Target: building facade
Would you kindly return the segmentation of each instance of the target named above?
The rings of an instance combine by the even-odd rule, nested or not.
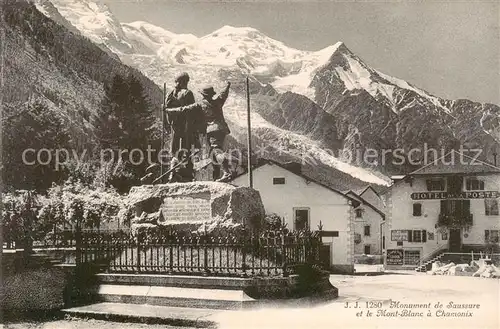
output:
[[[270,160],[260,163],[253,171],[253,188],[259,191],[267,214],[276,214],[284,220],[288,228],[294,230],[308,228],[312,230],[318,230],[321,224],[323,235],[322,239],[324,246],[323,252],[327,251],[332,271],[347,273],[352,273],[354,269],[354,223],[353,219],[354,213],[354,207],[359,205],[358,201],[342,193],[313,180],[303,175],[298,164],[281,164]],[[243,174],[233,179],[231,183],[238,186],[248,186],[248,174]]]
[[[500,187],[500,168],[474,159],[464,154],[453,151],[443,157],[397,180],[386,196],[388,210],[386,224],[386,257],[385,262],[387,268],[413,268],[444,251],[453,252],[485,251],[499,246],[500,221],[498,199]]]
[[[354,225],[355,229],[354,238],[354,253],[355,261],[360,261],[361,258],[368,256],[378,263],[382,262],[383,245],[385,240],[384,233],[385,215],[383,211],[376,208],[372,203],[367,201],[363,196],[364,195],[363,191],[357,194],[353,191],[349,191],[347,195],[352,197],[360,202],[360,205],[354,209]],[[379,206],[383,203],[379,201]],[[372,200],[375,204],[376,199]]]

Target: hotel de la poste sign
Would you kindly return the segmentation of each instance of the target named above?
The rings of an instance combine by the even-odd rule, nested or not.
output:
[[[416,200],[420,200],[443,199],[475,199],[496,198],[500,195],[498,191],[466,191],[464,192],[451,193],[449,192],[415,192],[410,195],[411,199]]]

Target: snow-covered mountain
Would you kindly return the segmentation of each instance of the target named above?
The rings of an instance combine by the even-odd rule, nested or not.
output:
[[[179,71],[187,71],[191,76],[191,89],[197,89],[208,83],[219,89],[225,79],[232,80],[234,88],[225,112],[236,138],[243,140],[246,122],[243,79],[247,75],[251,76],[252,103],[256,104],[253,113],[253,133],[258,141],[296,158],[310,157],[317,162],[365,182],[387,185],[387,178],[363,164],[352,165],[339,159],[338,153],[333,155],[327,150],[352,152],[360,149],[404,148],[421,147],[425,142],[432,146],[452,147],[464,143],[489,149],[496,146],[500,140],[500,109],[497,105],[476,103],[465,100],[452,101],[439,98],[403,80],[390,76],[372,68],[340,42],[318,51],[304,51],[291,48],[253,28],[225,26],[207,35],[199,37],[189,34],[177,34],[146,22],[120,23],[105,5],[89,0],[36,0],[40,9],[42,2],[51,1],[61,15],[84,35],[114,53],[125,63],[138,69],[158,84],[171,81]],[[278,146],[284,143],[294,146],[290,152]],[[377,163],[378,169],[398,170]],[[56,19],[56,12],[44,10],[47,15]]]

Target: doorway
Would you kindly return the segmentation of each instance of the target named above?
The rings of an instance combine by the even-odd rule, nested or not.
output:
[[[449,248],[450,252],[458,252],[460,251],[462,246],[461,233],[461,229],[450,229],[449,240]]]

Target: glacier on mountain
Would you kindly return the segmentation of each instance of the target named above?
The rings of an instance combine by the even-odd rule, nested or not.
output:
[[[318,51],[305,51],[292,48],[252,27],[234,27],[226,25],[213,32],[201,37],[190,34],[177,34],[143,21],[120,23],[105,5],[88,0],[50,0],[65,19],[75,26],[81,33],[96,43],[104,45],[119,57],[123,62],[140,70],[158,84],[169,81],[180,71],[187,71],[192,76],[191,87],[195,90],[208,83],[213,84],[216,89],[221,86],[222,80],[249,75],[257,81],[261,90],[270,86],[279,93],[291,92],[305,96],[327,110],[327,105],[333,108],[338,102],[350,100],[359,94],[367,102],[374,101],[385,106],[392,115],[399,115],[405,111],[419,107],[451,116],[456,105],[454,101],[443,100],[400,79],[390,76],[370,67],[348,49],[346,45],[339,42]],[[387,185],[387,178],[344,162],[322,150],[317,141],[306,136],[276,126],[257,113],[251,113],[255,130],[272,130],[275,136],[284,136],[306,146],[321,162],[366,182]],[[242,89],[231,97],[227,105],[227,115],[231,124],[244,130],[246,123],[244,90]],[[479,122],[490,123],[495,112]],[[49,17],[54,13],[44,11]],[[371,117],[377,115],[370,112]]]

